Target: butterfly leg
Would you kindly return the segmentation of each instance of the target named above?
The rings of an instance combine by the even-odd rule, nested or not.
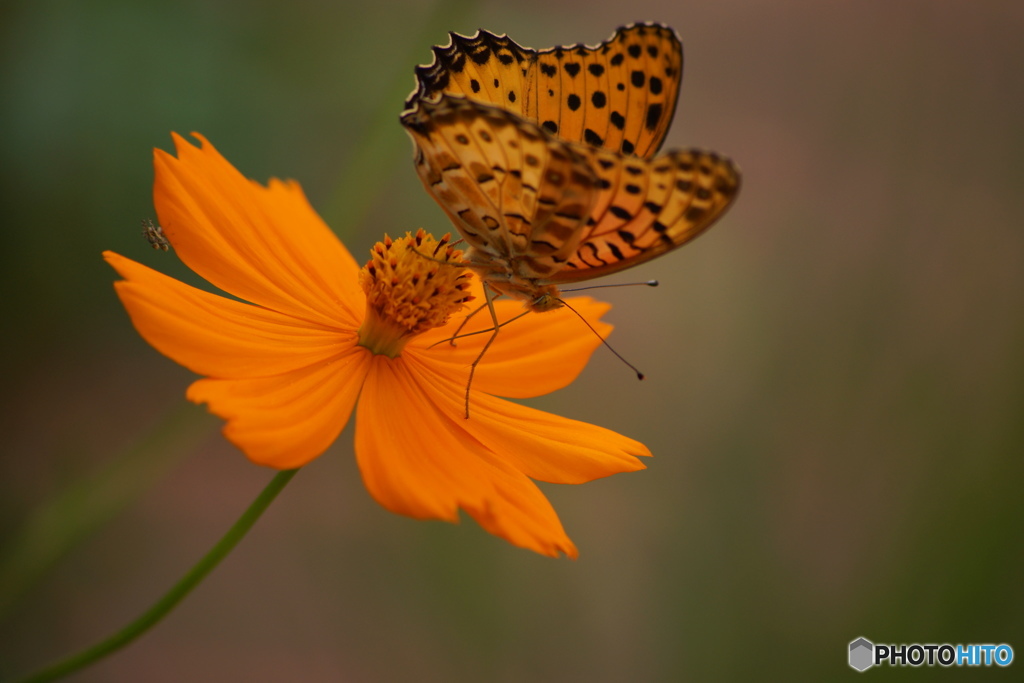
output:
[[[471,319],[490,304],[487,302],[477,308],[467,315],[465,317],[453,334],[447,341],[453,346],[455,346],[455,340],[459,337],[461,332]]]
[[[456,344],[452,343],[456,340],[483,334],[492,333],[495,329],[492,324],[492,327],[463,334],[456,333],[451,337],[434,342],[427,348],[432,348],[437,345],[447,342],[451,342],[453,346]],[[525,310],[523,312],[499,324],[499,328],[504,327],[513,322],[527,315],[533,311]],[[474,314],[483,308],[486,304],[479,309]],[[459,329],[462,329],[463,325],[460,325]]]
[[[477,367],[498,334],[501,326],[498,322],[496,312],[492,302],[500,293],[493,290],[485,284],[484,289],[485,303],[490,313],[493,325],[492,333],[479,354],[471,365],[465,393],[465,419],[469,419],[470,415],[469,407],[470,399],[470,392],[473,379]]]

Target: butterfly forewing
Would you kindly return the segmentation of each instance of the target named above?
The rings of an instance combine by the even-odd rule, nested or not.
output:
[[[406,110],[411,109],[419,101],[435,101],[443,94],[456,94],[504,108],[520,115],[527,115],[524,110],[523,83],[536,58],[535,51],[524,48],[505,36],[479,30],[474,36],[465,36],[452,32],[448,45],[433,47],[434,59],[431,64],[416,67],[417,88],[406,101]]]
[[[587,226],[583,229],[577,251],[549,281],[555,284],[580,281],[602,276],[640,264],[678,247],[697,236],[716,221],[731,204],[739,189],[741,176],[732,162],[714,153],[697,150],[670,152],[651,161],[636,160],[598,151],[593,153],[602,190]]]
[[[593,48],[581,44],[538,51],[520,46],[510,39],[481,30],[471,38],[452,33],[449,46],[435,47],[433,64],[416,68],[418,86],[405,105],[411,110],[420,101],[435,101],[443,94],[459,94],[515,113],[565,140],[650,159],[662,144],[674,114],[682,71],[682,47],[673,29],[656,24],[636,24],[618,29],[608,40]]]
[[[516,271],[534,279],[552,275],[574,254],[597,193],[597,179],[584,155],[509,112],[458,97],[444,96],[436,102],[424,102],[401,118],[417,145],[416,168],[427,190],[440,204],[472,248],[469,258],[478,266],[498,272]]]
[[[529,108],[525,113],[536,118],[544,128],[564,139],[647,158],[652,157],[661,146],[674,115],[682,72],[682,47],[673,29],[655,24],[638,24],[618,29],[611,38],[595,48],[580,46],[552,48],[538,52],[538,66],[530,72],[535,82],[536,110]]]

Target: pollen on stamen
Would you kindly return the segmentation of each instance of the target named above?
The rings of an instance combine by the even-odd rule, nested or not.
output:
[[[360,272],[360,283],[367,297],[366,315],[359,331],[359,344],[376,353],[396,358],[408,341],[416,335],[444,324],[473,297],[468,293],[472,276],[463,266],[462,252],[448,246],[449,234],[438,240],[421,229],[414,236],[407,232],[405,237],[393,240],[387,236],[371,248],[371,258]]]

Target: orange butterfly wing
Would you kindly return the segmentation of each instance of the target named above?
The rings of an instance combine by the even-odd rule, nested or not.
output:
[[[586,226],[581,232],[576,252],[548,282],[559,285],[603,276],[640,264],[674,249],[696,237],[718,220],[731,205],[740,188],[740,172],[731,161],[713,152],[692,149],[667,153],[649,161],[632,159],[604,151],[591,151],[592,166],[598,174],[599,195]]]
[[[522,47],[504,35],[498,35],[479,29],[473,36],[464,36],[451,31],[449,45],[432,47],[434,58],[432,64],[415,67],[417,86],[405,102],[406,112],[422,101],[436,102],[442,94],[460,95],[494,105],[528,118],[530,114],[523,108],[528,99],[523,96],[525,89],[524,84],[530,71],[535,67],[536,51]]]
[[[435,101],[443,94],[456,94],[499,107],[519,115],[563,139],[647,158],[653,157],[662,144],[674,115],[683,68],[682,46],[673,29],[657,24],[635,24],[617,29],[609,39],[594,47],[577,44],[538,51],[520,46],[507,37],[481,30],[469,38],[452,32],[449,45],[434,48],[434,63],[416,68],[417,88],[405,103],[408,110],[421,101]]]

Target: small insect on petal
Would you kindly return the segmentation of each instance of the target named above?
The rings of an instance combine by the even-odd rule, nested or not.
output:
[[[144,219],[142,222],[142,234],[154,249],[168,251],[170,247],[170,243],[166,238],[161,227],[157,225],[150,219]]]

